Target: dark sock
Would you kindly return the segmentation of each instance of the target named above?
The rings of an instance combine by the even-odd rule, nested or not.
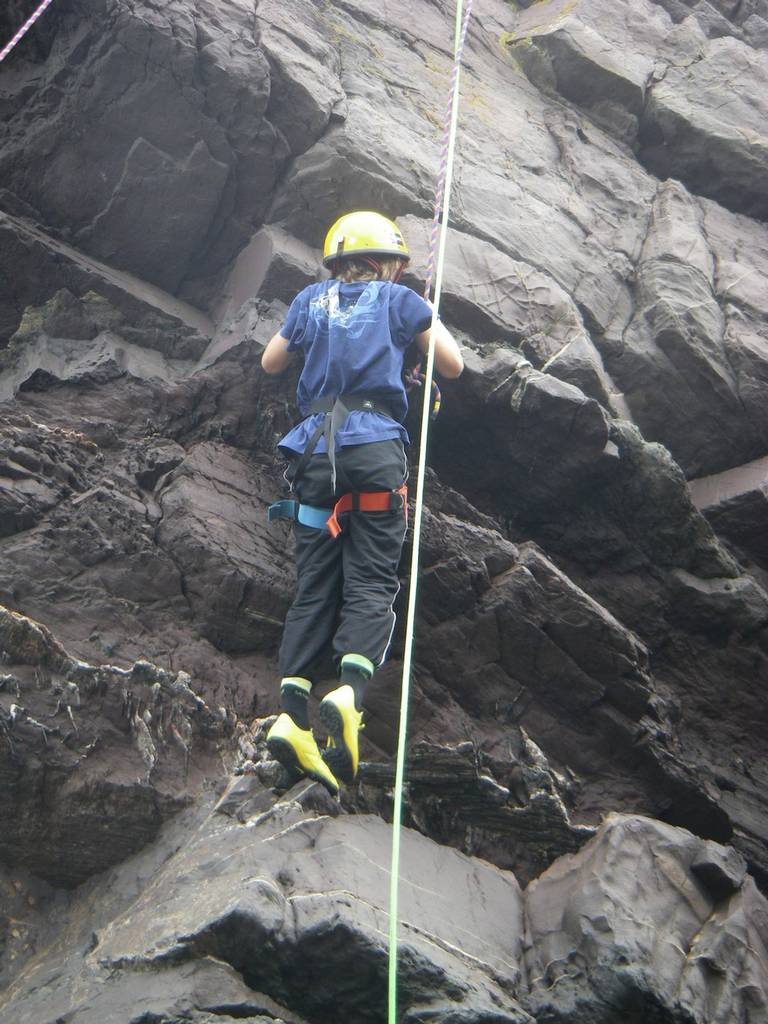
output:
[[[349,664],[342,658],[339,677],[340,684],[346,684],[351,685],[354,691],[354,696],[355,706],[358,711],[362,710],[365,691],[371,677],[371,672],[367,671],[366,667],[356,664]]]
[[[306,730],[310,728],[308,708],[308,692],[301,688],[290,684],[282,683],[280,693],[280,701],[281,709],[287,713],[299,728]]]

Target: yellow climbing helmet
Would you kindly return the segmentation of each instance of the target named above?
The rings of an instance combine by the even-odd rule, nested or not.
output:
[[[370,211],[358,211],[343,215],[332,226],[326,235],[323,253],[323,264],[328,268],[339,258],[351,256],[397,256],[408,262],[410,258],[407,246],[399,229],[395,222],[376,212]]]

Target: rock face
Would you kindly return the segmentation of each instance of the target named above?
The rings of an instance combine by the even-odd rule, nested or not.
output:
[[[228,800],[225,817],[204,807],[166,827],[154,846],[56,906],[49,893],[37,893],[54,924],[47,954],[29,960],[0,1004],[0,1020],[45,1024],[65,1017],[89,1024],[109,1017],[132,1022],[225,1019],[326,1023],[341,1017],[377,1024],[386,1020],[386,988],[389,828],[377,817],[344,814],[316,787],[302,783],[263,813],[247,812],[242,797]],[[745,874],[744,863],[720,846],[642,817],[612,815],[582,852],[562,858],[522,893],[513,875],[439,845],[408,830],[403,834],[398,1005],[402,1021],[459,1021],[531,1024],[536,1021],[732,1021],[734,1012],[750,1024],[766,1014],[768,904]],[[262,788],[252,777],[250,800]]]
[[[564,858],[530,886],[525,896],[530,948],[527,960],[532,995],[529,1005],[538,1020],[599,1022],[616,1020],[707,1021],[759,1020],[766,1012],[766,906],[751,880],[744,884],[743,866],[729,862],[721,847],[698,842],[694,837],[645,819],[613,815],[593,842],[576,856]]]
[[[742,549],[763,568],[767,568],[768,552],[764,527],[766,516],[765,503],[768,496],[768,460],[762,458],[748,464],[708,477],[704,477],[691,482],[691,494],[698,508],[702,510],[720,533]]]
[[[6,127],[2,179],[14,197],[90,254],[175,291],[186,276],[195,275],[200,251],[213,251],[222,227],[231,240],[218,257],[220,265],[248,238],[240,224],[264,209],[269,186],[290,151],[266,116],[270,93],[269,63],[259,44],[248,5],[227,3],[224,17],[218,17],[215,3],[192,9],[182,2],[160,9],[86,0],[73,6],[60,19],[43,67],[51,85],[27,91],[24,76],[12,76],[9,91],[15,115]],[[71,124],[67,134],[51,146],[62,118]],[[233,230],[240,243],[231,247]],[[150,109],[163,112],[148,118]]]
[[[422,288],[452,46],[450,13],[437,4],[250,0],[75,0],[53,6],[0,68],[0,814],[0,1022],[40,1022],[384,1021],[386,867],[403,634],[368,691],[359,783],[335,802],[286,778],[264,755],[263,734],[276,707],[276,650],[294,585],[289,531],[263,514],[284,489],[274,443],[292,423],[296,367],[277,380],[262,374],[258,359],[296,291],[319,278],[319,250],[327,225],[350,208],[378,208],[399,220],[413,252],[406,283]],[[763,1023],[767,1013],[765,888],[768,884],[766,464],[768,457],[768,156],[764,136],[768,7],[763,0],[485,1],[470,24],[441,316],[464,346],[465,374],[444,386],[444,412],[432,427],[408,763],[402,1021],[453,1024]],[[34,5],[13,0],[0,11],[0,39],[8,38]],[[233,772],[216,815],[210,790]]]
[[[143,661],[128,670],[107,666],[94,667],[70,656],[45,628],[4,609],[0,613],[0,642],[5,660],[16,669],[0,677],[0,727],[3,736],[2,783],[3,834],[0,840],[0,856],[50,882],[69,888],[139,849],[154,837],[163,821],[187,802],[195,779],[190,779],[190,758],[202,741],[225,737],[233,729],[224,710],[211,711],[189,687],[189,676],[183,672],[174,674]]]
[[[317,814],[300,806],[307,797],[306,783],[268,811],[239,822],[227,816],[198,813],[179,850],[180,829],[167,829],[157,845],[76,897],[61,916],[55,956],[77,995],[74,999],[48,977],[53,961],[30,963],[31,974],[14,986],[0,1011],[7,1020],[46,1022],[73,1012],[78,1020],[95,1022],[117,1011],[129,1019],[174,1020],[173,1013],[219,1009],[241,1020],[262,1013],[287,1021],[332,1021],[342,1015],[373,1022],[386,1020],[386,955],[389,829],[378,817]],[[523,903],[515,877],[412,833],[404,834],[403,863],[400,1000],[407,1020],[467,1019],[529,1024],[532,1018],[516,1002],[525,985],[522,971]],[[159,978],[155,988],[143,989],[148,971]],[[26,997],[31,982],[37,994]]]

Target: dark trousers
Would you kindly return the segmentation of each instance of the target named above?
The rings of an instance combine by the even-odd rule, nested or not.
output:
[[[297,592],[286,619],[279,657],[281,676],[300,676],[314,682],[313,674],[331,638],[336,668],[344,655],[351,653],[365,656],[377,667],[385,660],[395,624],[393,604],[399,589],[398,566],[406,529],[404,511],[367,512],[353,511],[340,517],[344,532],[335,540],[326,528],[317,529],[296,523],[294,527],[296,548]],[[333,495],[330,464],[326,454],[313,455],[294,490],[301,503],[330,509],[338,498],[347,492],[390,491],[399,488],[407,479],[407,462],[401,441],[388,440],[336,449],[337,487]],[[291,482],[297,460],[292,461],[285,478]]]

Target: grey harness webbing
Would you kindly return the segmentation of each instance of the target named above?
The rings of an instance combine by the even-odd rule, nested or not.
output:
[[[336,490],[336,433],[342,427],[350,411],[363,410],[377,412],[394,419],[391,409],[388,404],[376,398],[363,395],[342,395],[338,396],[327,396],[314,400],[309,407],[309,414],[325,413],[324,420],[312,435],[296,466],[291,482],[292,490],[301,478],[321,436],[325,437],[328,456],[331,465],[332,489]]]

